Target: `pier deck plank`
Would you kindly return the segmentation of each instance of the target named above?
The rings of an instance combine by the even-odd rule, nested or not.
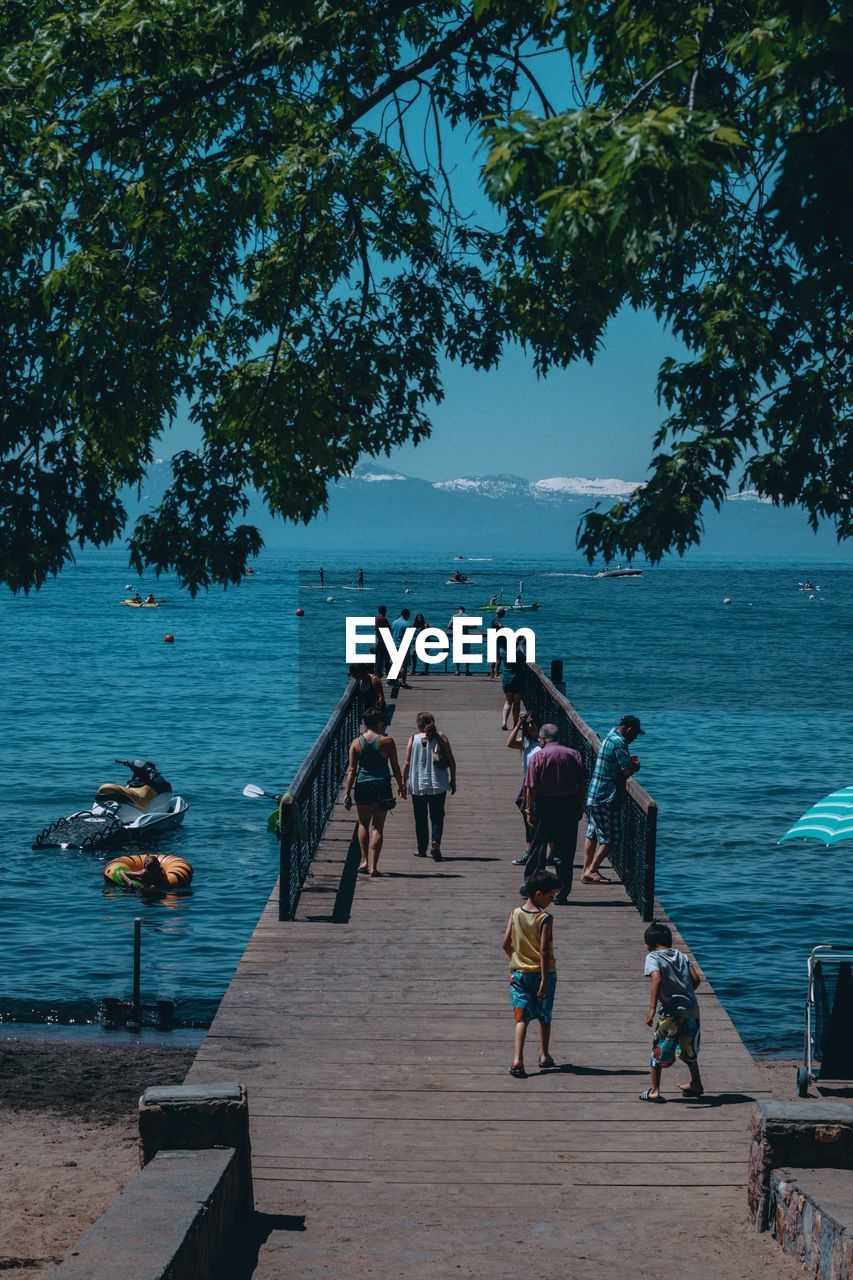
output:
[[[581,886],[577,861],[571,904],[553,908],[559,976],[551,1050],[563,1070],[536,1075],[537,1026],[529,1031],[525,1082],[509,1077],[513,1029],[501,935],[522,876],[509,862],[522,848],[522,826],[514,803],[522,764],[499,730],[500,687],[483,677],[420,676],[398,698],[392,728],[402,757],[416,711],[429,708],[451,740],[458,761],[459,791],[448,803],[443,864],[415,860],[412,813],[402,802],[388,819],[378,881],[358,877],[348,923],[328,920],[355,825],[339,803],[330,821],[297,922],[281,924],[274,892],[188,1077],[189,1082],[238,1077],[249,1089],[256,1204],[260,1213],[288,1218],[261,1246],[256,1277],[450,1277],[657,1277],[664,1266],[718,1280],[798,1274],[773,1245],[744,1226],[749,1113],[754,1100],[767,1095],[757,1068],[706,980],[700,989],[703,1031],[701,1061],[708,1097],[700,1102],[681,1100],[674,1083],[687,1075],[679,1066],[664,1075],[667,1105],[644,1105],[649,1039],[642,921],[620,886]]]

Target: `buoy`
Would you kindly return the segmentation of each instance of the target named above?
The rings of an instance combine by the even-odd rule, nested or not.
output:
[[[404,590],[404,594],[412,594],[412,589],[408,589],[408,588]]]
[[[328,603],[333,603],[334,601],[334,597],[329,595],[326,599],[327,604]]]
[[[297,617],[301,617],[304,616],[304,609],[300,607],[296,609],[295,613]]]
[[[164,643],[170,644],[175,642],[175,636],[171,633],[167,633],[164,637]]]
[[[128,591],[132,590],[132,588],[131,584],[126,584],[125,586],[125,590]]]
[[[725,605],[731,604],[731,598],[727,597],[725,597],[722,602]]]

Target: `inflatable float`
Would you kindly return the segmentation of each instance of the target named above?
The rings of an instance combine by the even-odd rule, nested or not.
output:
[[[153,602],[139,601],[130,598],[127,598],[121,601],[122,606],[137,608],[154,608],[159,607],[160,602],[158,601]]]
[[[165,874],[166,880],[170,888],[184,888],[189,886],[193,876],[193,867],[184,859],[174,855],[156,855]],[[118,874],[119,868],[132,872],[138,872],[144,869],[146,854],[132,854],[113,859],[105,865],[103,875],[106,880],[126,887]]]

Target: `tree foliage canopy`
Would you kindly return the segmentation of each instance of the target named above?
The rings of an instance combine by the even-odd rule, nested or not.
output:
[[[328,483],[368,454],[429,433],[429,406],[441,398],[440,365],[445,357],[489,369],[510,340],[521,340],[541,371],[595,355],[608,321],[623,304],[654,309],[687,348],[690,359],[664,361],[658,386],[666,411],[647,487],[606,513],[589,512],[578,539],[589,555],[682,550],[701,536],[701,509],[739,480],[778,501],[836,521],[840,537],[852,532],[851,447],[844,398],[849,365],[850,27],[838,5],[777,0],[691,5],[672,0],[564,2],[355,0],[345,8],[267,0],[5,0],[0,101],[0,297],[3,307],[0,544],[4,581],[25,591],[62,567],[76,544],[112,542],[127,522],[120,491],[141,483],[165,424],[186,407],[203,443],[174,457],[172,482],[159,509],[138,519],[130,541],[133,563],[176,570],[190,588],[237,579],[261,538],[244,520],[250,491],[258,490],[273,513],[308,521],[325,503]],[[448,131],[481,133],[488,209],[462,210],[445,160]]]

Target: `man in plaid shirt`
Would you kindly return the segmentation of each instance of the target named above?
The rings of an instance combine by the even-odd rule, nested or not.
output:
[[[600,746],[587,795],[586,807],[588,819],[584,856],[583,883],[610,883],[598,870],[614,843],[619,840],[623,824],[626,781],[640,769],[639,759],[631,756],[628,747],[638,736],[644,733],[638,717],[626,714],[603,740]]]

